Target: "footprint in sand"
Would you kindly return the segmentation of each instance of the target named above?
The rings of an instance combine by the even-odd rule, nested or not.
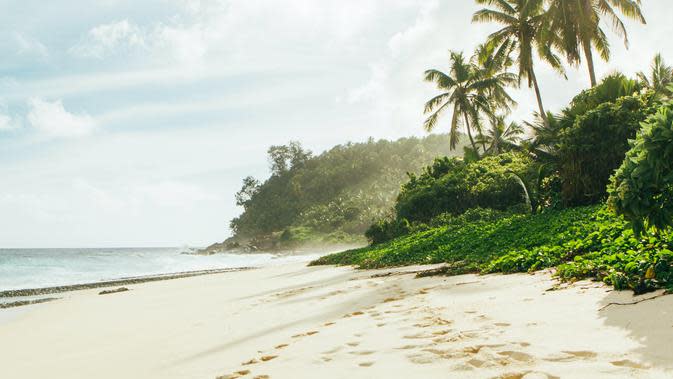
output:
[[[250,371],[248,370],[240,370],[242,371],[238,371],[235,373],[222,376],[219,376],[215,379],[237,379],[246,375],[250,374]]]
[[[322,326],[327,326],[325,327],[335,325],[335,322],[328,322],[326,323]]]
[[[437,358],[430,356],[426,354],[411,354],[413,355],[408,355],[407,357],[412,363],[422,365],[429,364],[433,363],[437,361]]]
[[[611,364],[615,366],[622,367],[624,367],[636,369],[645,369],[649,367],[630,360],[620,360],[618,361],[612,361]]]
[[[591,359],[597,357],[597,353],[590,351],[562,351],[562,354],[555,355],[544,358],[544,360],[552,362],[568,362],[575,361],[579,359]]]
[[[275,345],[275,349],[282,349],[290,345],[286,344],[281,344],[276,346]]]
[[[400,350],[407,350],[414,349],[418,347],[418,345],[406,345],[404,346],[395,348],[395,349]]]
[[[495,323],[494,325],[500,327],[507,327],[511,326],[511,324],[504,322],[497,322],[499,323]]]
[[[256,376],[252,379],[270,379],[270,376],[268,375],[259,375],[257,376]]]
[[[322,354],[328,355],[333,354],[338,352],[343,348],[340,346],[338,346],[330,350],[323,352]]]
[[[278,357],[276,356],[271,355],[269,356],[263,356],[259,359],[261,359],[261,361],[266,362],[274,359]]]
[[[530,355],[522,352],[514,351],[502,351],[497,353],[500,354],[498,355],[504,356],[520,362],[531,362],[535,359]]]
[[[358,366],[363,367],[371,367],[376,362],[363,362],[358,364],[360,365]]]
[[[354,341],[355,342],[350,342],[345,345],[347,345],[351,347],[356,347],[360,345],[360,342]]]
[[[539,372],[527,371],[528,372],[510,373],[505,374],[492,378],[495,379],[560,379],[559,377],[548,374],[543,372]]]
[[[433,336],[421,333],[417,333],[417,334],[404,335],[403,338],[406,339],[423,339],[430,338]]]
[[[597,357],[598,354],[592,351],[563,351],[563,353],[571,355],[576,357],[588,359]]]
[[[466,363],[470,366],[474,367],[475,368],[481,368],[490,366],[492,365],[487,362],[482,360],[476,359],[473,358],[473,359],[468,360]]]
[[[371,355],[375,353],[375,351],[355,351],[353,352],[349,352],[349,354],[354,355]]]

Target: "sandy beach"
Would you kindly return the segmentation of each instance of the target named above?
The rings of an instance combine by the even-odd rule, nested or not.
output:
[[[600,283],[582,282],[560,288],[548,273],[508,275],[415,278],[416,266],[393,270],[360,271],[349,268],[307,267],[302,263],[281,266],[133,285],[125,292],[101,296],[100,289],[67,292],[57,301],[14,309],[0,318],[0,370],[3,378],[275,378],[667,378],[673,375],[673,297],[652,293],[636,298],[625,292],[614,292]],[[651,298],[634,305],[615,305]]]

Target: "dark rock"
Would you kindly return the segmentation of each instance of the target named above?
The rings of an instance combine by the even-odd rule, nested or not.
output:
[[[125,287],[121,287],[119,288],[110,290],[106,290],[99,292],[99,295],[104,295],[116,293],[129,291],[129,289]]]

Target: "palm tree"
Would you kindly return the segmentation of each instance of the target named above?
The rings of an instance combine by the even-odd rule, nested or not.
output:
[[[558,154],[560,135],[563,128],[563,122],[562,117],[549,112],[547,115],[547,120],[546,124],[538,113],[534,114],[534,121],[524,123],[532,132],[532,138],[526,142],[526,146],[528,151],[535,156],[538,160],[546,162],[555,162]]]
[[[510,151],[518,147],[521,137],[524,133],[524,129],[518,124],[514,122],[507,124],[504,116],[497,116],[492,119],[491,127],[483,137],[483,143],[488,144],[487,153],[496,155],[506,151]]]
[[[475,127],[479,133],[478,139],[482,146],[483,151],[487,152],[487,144],[488,139],[484,137],[481,123],[482,115],[493,123],[496,118],[496,113],[500,112],[505,114],[509,114],[513,106],[516,106],[516,102],[507,92],[506,87],[518,87],[518,76],[509,71],[514,62],[511,58],[512,45],[508,43],[504,43],[496,49],[496,45],[482,44],[478,46],[472,58],[472,63],[482,78],[491,78],[492,82],[490,86],[485,87],[482,92],[488,100],[487,108],[482,109],[478,109],[478,116],[474,123]]]
[[[527,79],[529,88],[534,88],[540,113],[546,121],[546,113],[543,104],[539,86],[534,68],[534,49],[541,59],[547,62],[558,71],[563,73],[563,69],[559,58],[553,53],[552,48],[558,42],[549,40],[556,36],[543,30],[547,17],[544,7],[544,0],[475,0],[479,4],[484,4],[493,8],[487,8],[477,11],[473,17],[473,22],[496,22],[503,25],[503,28],[491,34],[488,38],[487,44],[497,46],[509,44],[516,53],[515,61],[518,66],[518,80]]]
[[[551,23],[549,30],[553,33],[559,35],[553,46],[564,52],[569,62],[575,65],[579,64],[583,54],[587,64],[592,88],[597,84],[594,64],[593,51],[594,47],[604,61],[610,60],[610,48],[607,36],[600,23],[602,17],[606,18],[616,33],[623,38],[626,47],[628,48],[628,35],[624,24],[618,15],[618,11],[627,17],[645,24],[645,19],[640,8],[641,0],[549,0],[549,11]]]
[[[646,73],[640,71],[637,75],[638,79],[643,85],[652,89],[658,94],[669,93],[668,87],[673,81],[673,67],[666,65],[661,55],[662,54],[657,54],[653,60],[651,67],[651,72],[648,77]]]
[[[434,129],[440,116],[448,110],[453,107],[452,119],[450,129],[450,147],[454,150],[459,139],[459,127],[464,126],[469,138],[473,150],[478,153],[478,149],[472,134],[479,112],[490,108],[491,104],[486,94],[488,90],[494,88],[494,83],[498,83],[498,78],[491,76],[487,76],[473,65],[466,61],[462,52],[450,52],[451,69],[448,74],[436,69],[430,69],[425,72],[425,81],[432,82],[443,92],[429,100],[425,105],[424,113],[431,115],[424,121],[424,127],[428,132]]]

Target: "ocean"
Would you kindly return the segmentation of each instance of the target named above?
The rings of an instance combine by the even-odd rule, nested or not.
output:
[[[181,254],[187,249],[181,248],[79,248],[75,249],[0,249],[0,290],[28,289],[96,282],[139,276],[212,269],[247,267],[257,267],[287,263],[309,261],[318,257],[319,255],[280,256],[272,254],[219,254],[207,256]]]

